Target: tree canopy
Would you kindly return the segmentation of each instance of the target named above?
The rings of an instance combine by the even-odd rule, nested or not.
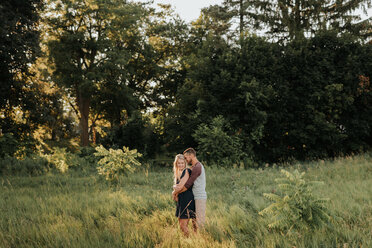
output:
[[[334,156],[371,149],[372,143],[372,89],[370,84],[372,51],[370,17],[362,21],[355,13],[356,9],[369,10],[371,2],[367,0],[281,1],[229,0],[202,9],[199,18],[187,24],[174,11],[170,5],[160,5],[156,8],[149,3],[114,0],[60,0],[36,1],[3,1],[0,5],[0,17],[3,24],[0,30],[0,81],[0,126],[2,139],[26,142],[26,138],[58,141],[78,139],[81,146],[93,144],[108,147],[136,149],[146,157],[154,157],[162,153],[180,152],[187,147],[195,147],[204,153],[201,157],[210,163],[235,163],[239,160],[273,162]]]

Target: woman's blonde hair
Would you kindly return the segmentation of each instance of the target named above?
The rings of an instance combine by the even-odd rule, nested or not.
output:
[[[187,167],[187,163],[185,158],[184,155],[180,154],[177,154],[175,157],[175,159],[173,164],[174,180],[175,185],[177,182],[177,178],[179,181],[183,170],[181,172],[177,166],[177,163],[179,159],[181,159],[185,161],[185,170]]]

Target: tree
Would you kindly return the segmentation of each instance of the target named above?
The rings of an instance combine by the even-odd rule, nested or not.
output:
[[[211,123],[212,119],[220,115],[231,125],[231,133],[238,134],[243,141],[243,149],[249,156],[253,156],[253,147],[263,138],[263,131],[266,121],[266,112],[270,105],[271,98],[274,93],[269,83],[275,82],[276,62],[275,56],[280,56],[280,50],[275,51],[274,46],[260,38],[254,37],[243,38],[240,47],[230,44],[219,36],[209,33],[188,57],[184,59],[188,66],[186,78],[183,84],[178,90],[176,97],[176,104],[169,108],[168,115],[165,122],[168,138],[172,147],[197,145],[195,138],[191,136],[201,123]]]
[[[280,39],[287,39],[291,40],[315,34],[319,30],[331,29],[336,29],[340,31],[356,32],[356,29],[362,32],[362,29],[367,30],[370,26],[368,22],[358,23],[357,22],[361,18],[353,12],[360,8],[365,9],[370,7],[372,1],[368,0],[285,0],[270,0],[263,11],[263,16],[261,20],[266,23],[268,30],[269,28],[268,34]]]
[[[222,4],[227,11],[227,15],[234,19],[238,19],[239,36],[243,34],[249,28],[258,29],[260,28],[263,15],[262,14],[264,9],[265,9],[270,5],[269,1],[251,0],[225,0]]]
[[[38,25],[39,17],[37,12],[42,6],[42,2],[38,0],[17,0],[13,1],[5,0],[0,2],[0,20],[1,24],[0,31],[0,109],[1,113],[0,122],[0,127],[3,133],[12,132],[15,134],[29,133],[30,129],[21,119],[25,109],[33,97],[27,94],[27,87],[24,87],[30,75],[29,67],[35,60],[39,54],[39,36]],[[20,115],[17,121],[16,112]]]
[[[115,0],[106,1],[98,0],[85,1],[81,0],[50,0],[44,14],[47,29],[49,53],[49,57],[54,64],[53,80],[76,99],[76,110],[80,115],[81,143],[84,147],[89,144],[88,131],[88,123],[92,99],[100,93],[106,84],[115,85],[131,85],[139,83],[128,75],[128,65],[141,56],[138,51],[144,44],[141,28],[143,18],[146,12],[143,5]]]
[[[239,33],[241,34],[249,28],[255,30],[264,30],[269,37],[281,40],[291,40],[314,35],[318,30],[332,29],[336,29],[342,32],[347,32],[363,36],[368,36],[371,25],[370,20],[361,21],[360,16],[355,13],[356,10],[362,10],[367,14],[366,10],[371,7],[371,0],[273,0],[267,0],[263,1],[251,0],[225,0],[222,4],[226,12],[225,16],[229,16],[234,19],[238,19]]]
[[[184,80],[186,68],[182,58],[188,54],[190,50],[190,43],[188,39],[189,35],[189,28],[185,23],[178,15],[176,15],[170,5],[159,4],[160,10],[151,9],[149,20],[146,27],[146,35],[150,44],[152,49],[152,54],[148,53],[148,57],[155,61],[157,67],[153,67],[151,71],[154,75],[151,80],[154,86],[151,90],[148,96],[151,101],[150,107],[151,107],[155,115],[163,115],[167,107],[175,103],[175,96],[178,88]],[[145,71],[145,67],[141,70]],[[139,74],[144,74],[143,72]]]
[[[347,153],[366,150],[369,146],[371,134],[370,124],[371,108],[365,104],[370,100],[370,87],[368,81],[371,76],[368,67],[370,63],[367,57],[371,55],[370,45],[362,45],[357,38],[346,34],[340,35],[335,31],[325,31],[310,39],[300,39],[292,41],[282,48],[282,55],[277,57],[277,69],[274,74],[276,78],[272,86],[276,94],[272,100],[263,132],[264,134],[260,144],[255,147],[256,154],[263,160],[274,162],[279,161],[285,161],[292,158],[303,160],[339,156]]]

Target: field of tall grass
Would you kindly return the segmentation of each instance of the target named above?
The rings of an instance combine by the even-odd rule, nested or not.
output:
[[[49,172],[40,176],[0,176],[0,247],[183,247],[364,247],[372,247],[372,154],[365,154],[333,160],[291,164],[258,169],[206,167],[208,200],[207,205],[207,222],[205,230],[186,238],[182,235],[175,217],[175,203],[171,200],[172,180],[172,167],[142,169],[120,180],[118,184],[109,184],[95,173],[85,173],[73,171],[63,174]],[[282,177],[281,168],[291,171],[298,170],[305,173],[304,179],[322,181],[324,185],[316,188],[314,194],[322,198],[330,198],[326,206],[332,214],[331,222],[319,228],[299,230],[290,234],[276,229],[269,228],[267,219],[257,213],[272,203],[262,195],[277,191],[277,184],[274,179]]]

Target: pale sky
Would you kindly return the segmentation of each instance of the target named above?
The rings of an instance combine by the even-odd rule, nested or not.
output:
[[[181,18],[187,22],[189,22],[195,20],[199,17],[201,9],[208,6],[216,4],[220,4],[224,1],[222,0],[154,0],[154,4],[160,3],[163,4],[171,4],[175,11]]]

